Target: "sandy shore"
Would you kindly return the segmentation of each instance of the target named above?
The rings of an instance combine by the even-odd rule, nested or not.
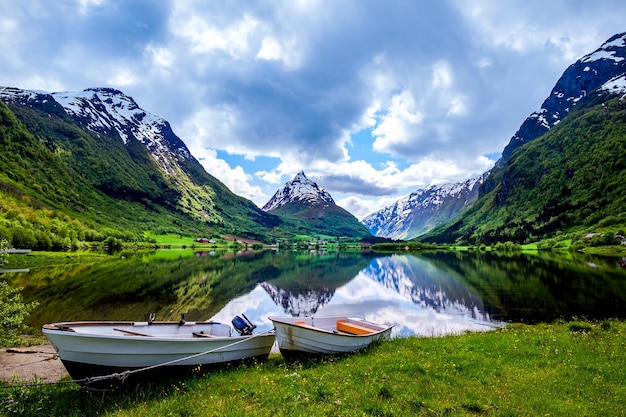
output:
[[[50,344],[35,346],[11,348],[2,348],[0,351],[0,381],[7,383],[14,383],[51,382],[57,382],[68,375],[63,365],[56,355],[56,353]]]

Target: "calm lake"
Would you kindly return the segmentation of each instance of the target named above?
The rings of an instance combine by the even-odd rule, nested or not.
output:
[[[156,313],[156,320],[178,320],[183,312],[187,321],[215,320],[229,323],[234,316],[244,314],[262,330],[272,329],[268,315],[359,315],[375,322],[395,324],[393,336],[435,335],[496,328],[507,322],[552,321],[559,318],[626,318],[626,270],[623,259],[592,257],[575,254],[538,254],[444,251],[407,254],[382,254],[351,252],[329,253],[266,252],[231,253],[195,252],[191,250],[162,250],[148,253],[122,253],[114,259],[70,266],[49,267],[0,275],[14,286],[24,287],[23,296],[28,301],[37,300],[40,304],[26,322],[36,328],[47,322],[83,320],[123,320],[146,321],[150,313]]]

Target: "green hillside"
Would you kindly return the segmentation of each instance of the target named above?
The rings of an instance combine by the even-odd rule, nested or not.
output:
[[[334,204],[329,204],[319,203],[312,206],[306,203],[289,203],[271,211],[271,214],[277,215],[287,224],[296,229],[299,233],[306,234],[322,234],[339,237],[346,236],[359,238],[372,237],[367,228],[362,224],[351,214],[344,209]]]
[[[534,241],[553,236],[558,233],[606,228],[623,228],[626,224],[626,100],[613,98],[605,102],[606,96],[590,95],[586,100],[575,107],[573,111],[548,133],[516,150],[505,167],[493,170],[488,181],[491,191],[479,197],[478,201],[465,213],[445,225],[438,227],[420,240],[430,242],[454,242],[476,244],[491,244],[497,242],[511,241],[519,243]]]
[[[142,240],[144,231],[192,234],[234,233],[257,239],[269,239],[270,230],[281,223],[279,219],[264,212],[251,202],[233,194],[220,182],[205,172],[200,165],[189,161],[178,167],[180,172],[170,177],[165,176],[141,143],[133,139],[126,146],[116,137],[90,133],[80,128],[57,103],[51,101],[35,107],[30,107],[0,102],[0,236],[16,247],[27,247],[37,249],[59,249],[73,245],[78,241],[99,241],[111,236],[128,241]]]

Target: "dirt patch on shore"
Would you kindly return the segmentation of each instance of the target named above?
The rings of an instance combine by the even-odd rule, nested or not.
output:
[[[0,350],[0,381],[7,383],[57,382],[68,375],[66,370],[56,353],[53,347],[49,344],[35,346],[10,348],[4,348]]]

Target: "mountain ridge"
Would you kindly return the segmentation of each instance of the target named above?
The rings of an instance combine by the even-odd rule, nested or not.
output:
[[[51,93],[0,86],[0,100],[18,120],[10,129],[18,132],[15,141],[6,136],[7,149],[14,148],[13,155],[4,155],[6,161],[0,169],[0,179],[7,189],[16,190],[48,205],[55,210],[71,211],[72,215],[91,225],[83,228],[105,228],[114,235],[127,236],[130,228],[136,231],[134,239],[141,239],[142,224],[151,224],[150,215],[170,217],[170,223],[157,227],[172,232],[183,228],[201,233],[241,233],[244,237],[263,238],[282,222],[279,218],[266,213],[250,201],[234,194],[220,181],[206,172],[174,132],[168,122],[141,109],[133,99],[114,89],[89,89],[75,93]],[[39,173],[39,167],[32,167],[25,162],[35,154],[41,154],[42,159],[54,162],[55,170],[33,178],[32,173]],[[64,181],[65,187],[59,183],[54,190],[46,186],[51,177],[62,176],[64,172],[72,172],[72,177]],[[21,135],[34,135],[29,141],[16,140]]]
[[[424,242],[438,242],[471,244],[505,242],[525,243],[552,238],[563,232],[582,231],[582,236],[598,228],[623,228],[626,223],[626,150],[626,33],[612,36],[602,47],[578,60],[565,71],[542,106],[542,111],[531,114],[511,141],[498,164],[492,169],[480,190],[478,199],[472,207],[456,218],[421,237]],[[531,135],[533,130],[541,132],[538,136]],[[549,115],[553,122],[544,122]]]
[[[621,77],[626,71],[626,32],[614,35],[593,52],[585,55],[569,66],[556,83],[550,94],[544,101],[539,110],[532,113],[522,124],[520,128],[513,136],[503,151],[503,155],[495,166],[500,166],[506,162],[514,150],[526,143],[542,135],[559,123],[579,101],[612,79]]]
[[[361,221],[373,235],[398,240],[410,240],[430,231],[436,226],[452,218],[470,205],[477,199],[479,188],[487,174],[479,176],[460,183],[447,183],[431,185],[423,189],[419,189],[390,205],[366,217]]]
[[[273,196],[263,207],[268,213],[274,214],[291,223],[298,229],[303,232],[318,234],[325,234],[339,237],[343,236],[364,238],[372,236],[366,227],[359,222],[357,218],[346,210],[336,205],[331,195],[306,176],[304,171],[299,171],[293,179],[285,183],[283,187],[279,188]]]

